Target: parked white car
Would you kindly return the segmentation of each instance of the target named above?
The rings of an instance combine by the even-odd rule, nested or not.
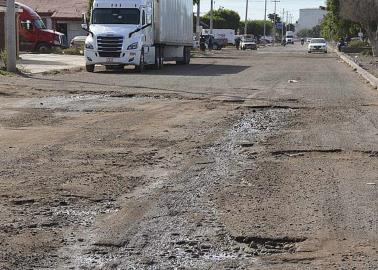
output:
[[[240,45],[241,50],[245,50],[249,49],[253,50],[257,50],[257,45],[253,38],[249,36],[243,36],[241,40]]]
[[[325,39],[323,38],[313,38],[309,44],[308,47],[308,53],[316,52],[320,52],[327,53],[327,44]]]

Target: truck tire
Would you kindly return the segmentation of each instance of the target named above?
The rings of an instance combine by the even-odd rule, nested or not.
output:
[[[155,52],[155,60],[154,69],[158,70],[161,69],[162,69],[163,65],[163,49],[160,47],[156,47]]]
[[[176,64],[181,65],[186,65],[190,64],[191,52],[191,48],[189,47],[184,47],[183,54],[183,59],[179,61],[176,61]]]
[[[89,72],[93,73],[95,68],[95,65],[86,65],[86,71]]]
[[[135,70],[139,73],[143,73],[143,72],[145,69],[145,61],[144,50],[142,49],[140,58],[140,62],[138,66],[135,66]]]
[[[187,65],[190,64],[191,56],[191,48],[189,47],[185,47],[184,51],[185,53],[184,61],[185,63],[183,64]]]
[[[36,46],[36,51],[42,54],[50,53],[51,51],[51,46],[49,44],[43,43],[41,43]]]

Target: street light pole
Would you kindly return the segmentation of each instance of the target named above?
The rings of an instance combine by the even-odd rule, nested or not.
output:
[[[6,24],[7,36],[7,71],[12,72],[16,72],[16,29],[15,4],[15,0],[7,0]]]
[[[282,24],[282,28],[281,26],[282,30],[281,28],[282,33],[281,38],[281,43],[283,43],[284,39],[284,31],[285,21],[284,23],[285,19],[285,9],[283,9]]]
[[[277,9],[277,2],[281,2],[278,0],[273,0],[274,4],[274,18],[273,33],[273,46],[275,45],[276,35],[276,29],[277,13],[276,15]]]
[[[245,24],[244,35],[247,35],[247,28],[248,14],[248,8],[249,0],[246,0],[246,9],[245,20]]]
[[[213,12],[214,4],[214,0],[211,0],[211,4],[210,17],[210,34],[213,34]]]
[[[267,0],[265,0],[265,4],[264,19],[264,39],[266,36],[266,23],[267,9]]]
[[[199,0],[197,6],[197,11],[196,26],[196,36],[198,42],[200,39],[200,34],[201,36],[200,29],[200,0]]]

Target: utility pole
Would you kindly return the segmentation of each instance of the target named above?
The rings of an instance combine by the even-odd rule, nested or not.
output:
[[[274,4],[274,17],[273,32],[273,46],[275,45],[276,35],[276,29],[277,13],[276,15],[277,9],[277,3],[281,1],[277,0],[273,0]]]
[[[213,12],[214,4],[214,0],[211,0],[211,4],[210,17],[210,34],[213,34]]]
[[[286,21],[287,23],[286,27],[286,31],[288,31],[289,23],[289,11],[286,11]]]
[[[285,9],[283,9],[282,24],[281,30],[282,32],[281,39],[281,43],[283,43],[284,37],[284,30],[285,22],[284,24],[285,16]]]
[[[16,39],[16,29],[15,4],[15,0],[7,0],[6,22],[7,40],[7,71],[12,72],[16,72]]]
[[[245,20],[245,24],[244,35],[247,35],[247,28],[248,14],[248,8],[249,0],[246,0],[246,9]]]
[[[264,19],[264,39],[266,36],[266,23],[267,9],[267,0],[265,0],[265,4]]]
[[[200,29],[200,0],[199,0],[197,6],[197,10],[196,25],[196,36],[198,42],[200,39],[200,34],[201,36]]]

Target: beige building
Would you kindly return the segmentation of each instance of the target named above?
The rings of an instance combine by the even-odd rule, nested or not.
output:
[[[311,29],[316,26],[321,24],[322,21],[327,12],[326,10],[319,8],[308,8],[306,9],[300,9],[300,14],[299,19],[296,25],[296,32],[297,32],[304,29]]]

